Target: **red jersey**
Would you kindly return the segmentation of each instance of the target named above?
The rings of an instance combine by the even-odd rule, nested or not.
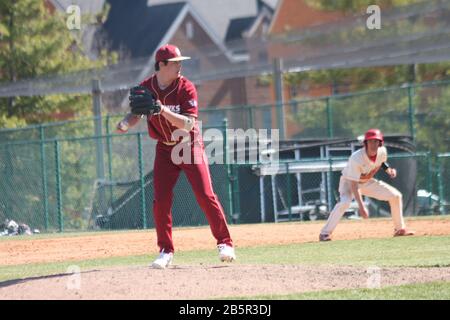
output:
[[[143,81],[140,85],[144,86],[149,89],[162,104],[170,109],[172,112],[197,118],[198,114],[198,107],[197,92],[195,86],[187,78],[180,76],[164,89],[160,89],[157,81],[156,74],[155,74]],[[163,115],[152,115],[147,117],[148,130],[150,137],[163,142],[173,142],[172,133],[179,128],[173,126]],[[194,138],[199,136],[199,131],[197,122],[195,122],[194,128],[190,131],[191,137],[191,141],[195,141]]]

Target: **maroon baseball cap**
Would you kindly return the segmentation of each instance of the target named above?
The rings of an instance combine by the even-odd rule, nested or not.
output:
[[[179,48],[173,45],[167,44],[158,49],[156,53],[156,62],[165,61],[180,61],[190,59],[190,57],[184,56],[181,55],[181,52]]]

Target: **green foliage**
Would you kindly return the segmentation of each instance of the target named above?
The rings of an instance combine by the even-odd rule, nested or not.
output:
[[[103,66],[107,63],[108,53],[102,52],[99,60],[91,61],[85,56],[79,39],[81,36],[80,31],[69,31],[66,25],[65,17],[57,11],[51,12],[45,5],[45,1],[23,0],[6,0],[0,2],[0,83],[15,82],[44,75],[59,75],[70,72]],[[28,124],[52,120],[55,114],[62,113],[78,114],[83,115],[89,114],[90,106],[90,97],[86,95],[46,95],[48,96],[20,97],[0,99],[0,127],[14,127],[24,122]]]
[[[322,137],[327,135],[328,127],[327,119],[331,116],[331,124],[334,136],[341,137],[355,137],[361,134],[371,127],[378,127],[387,134],[411,135],[410,121],[413,120],[417,151],[430,151],[434,154],[448,152],[448,148],[450,132],[450,121],[448,115],[450,111],[450,83],[446,82],[436,83],[437,84],[412,87],[411,89],[398,87],[389,88],[338,96],[330,96],[329,103],[331,114],[327,112],[324,98],[306,101],[291,101],[290,105],[297,105],[290,114],[290,120],[296,127],[298,136],[305,137]]]
[[[10,128],[20,128],[26,126],[26,122],[25,119],[21,119],[16,116],[9,116],[9,117],[5,114],[1,114],[0,112],[0,129],[1,127]]]
[[[411,72],[411,66],[401,65],[400,66],[386,67],[337,69],[321,70],[296,73],[290,73],[285,75],[284,79],[287,84],[291,86],[312,85],[328,85],[333,88],[334,93],[340,93],[341,90],[348,92],[373,89],[401,84],[409,82],[414,77]],[[428,75],[429,80],[438,80],[443,78],[431,75],[428,71]],[[415,75],[416,79],[426,78],[421,73]],[[442,73],[442,70],[435,72]]]
[[[289,120],[295,123],[298,129],[301,133],[302,137],[328,137],[327,122],[327,115],[326,104],[325,100],[314,100],[316,101],[298,103],[290,109],[292,110]]]
[[[416,104],[417,134],[417,144],[419,149],[424,150],[430,150],[436,153],[443,153],[449,151],[450,133],[450,85],[434,87],[432,88],[421,88],[416,94],[421,98],[415,100]]]

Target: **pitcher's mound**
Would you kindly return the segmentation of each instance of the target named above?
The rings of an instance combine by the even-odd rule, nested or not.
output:
[[[438,268],[380,268],[351,267],[280,265],[254,265],[223,264],[219,265],[191,265],[173,266],[165,270],[156,270],[146,266],[113,268],[84,271],[80,274],[49,276],[7,281],[0,283],[0,299],[160,299],[164,300],[187,299],[205,299],[244,296],[297,293],[311,291],[346,289],[397,285],[435,281],[450,281],[450,267]]]

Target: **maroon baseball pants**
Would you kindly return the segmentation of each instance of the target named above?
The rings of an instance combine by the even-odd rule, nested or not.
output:
[[[217,196],[213,190],[207,158],[204,151],[203,143],[199,144],[192,144],[191,149],[192,156],[191,163],[174,164],[171,158],[172,146],[168,146],[158,141],[156,148],[156,152],[154,166],[154,190],[153,211],[154,219],[157,235],[157,243],[161,251],[168,252],[174,252],[172,236],[172,212],[173,190],[179,176],[181,169],[185,173],[188,180],[192,187],[196,198],[208,221],[213,235],[217,241],[217,244],[227,244],[232,246],[232,240],[228,228],[224,212]],[[195,164],[193,158],[194,151],[199,157],[201,164]]]

